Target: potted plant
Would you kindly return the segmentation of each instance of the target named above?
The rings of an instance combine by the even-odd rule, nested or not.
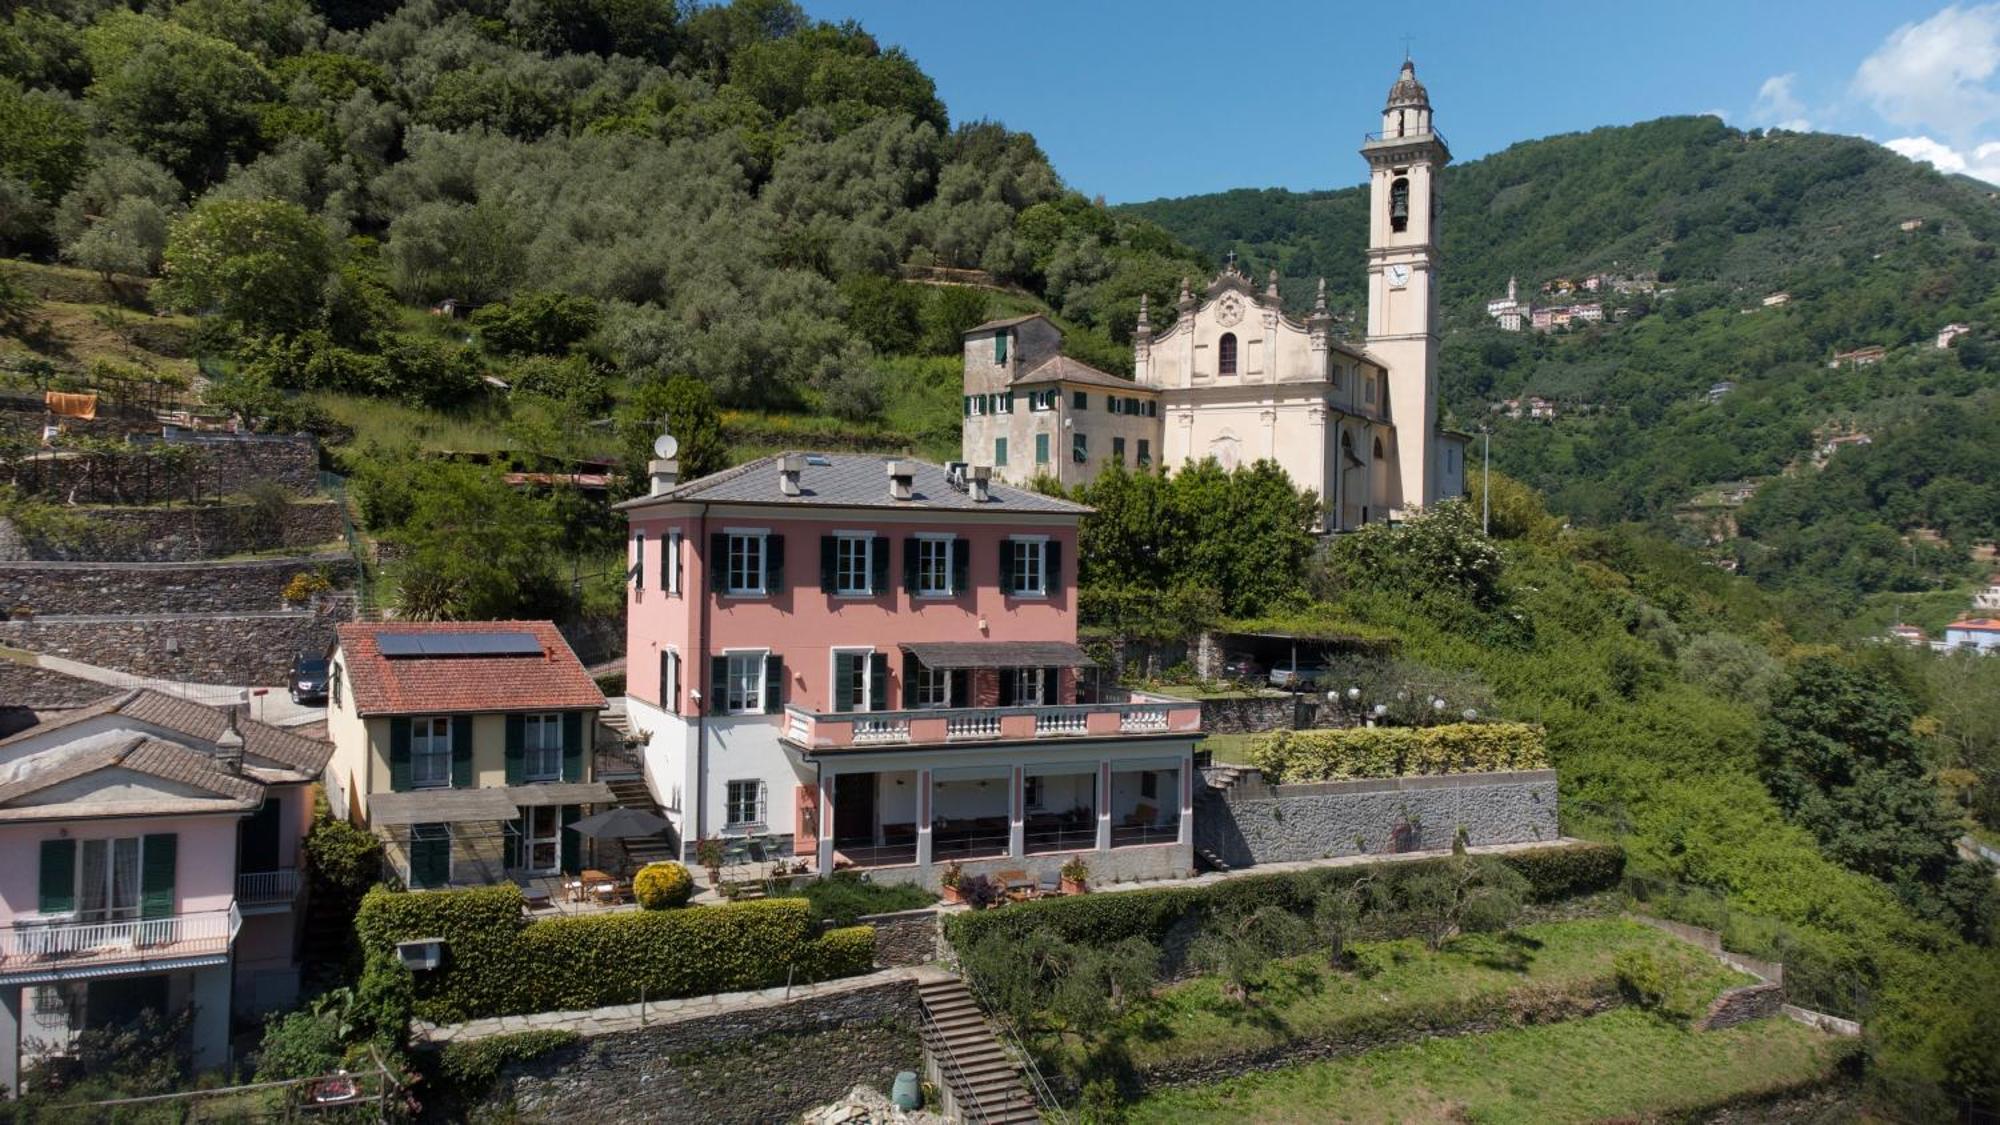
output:
[[[966,879],[961,863],[955,860],[947,863],[940,874],[940,887],[943,900],[947,903],[955,904],[963,901],[961,889]]]
[[[997,905],[1004,900],[1005,887],[998,881],[982,875],[961,879],[958,889],[963,900],[971,909],[980,910]]]
[[[719,888],[721,881],[721,872],[725,853],[723,841],[718,837],[711,836],[699,839],[696,848],[696,858],[707,872],[709,884],[712,888]]]
[[[1073,856],[1063,864],[1060,870],[1060,888],[1063,895],[1085,894],[1088,889],[1089,867],[1081,856]]]

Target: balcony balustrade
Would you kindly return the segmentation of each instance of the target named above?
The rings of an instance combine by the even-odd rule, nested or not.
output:
[[[58,916],[18,917],[0,927],[0,983],[17,976],[43,976],[73,968],[91,968],[122,962],[140,963],[228,953],[242,922],[234,902],[225,910],[202,911],[154,918],[102,921]]]
[[[236,899],[241,908],[290,904],[298,897],[302,885],[297,868],[285,868],[269,871],[240,873],[237,877]]]
[[[1132,691],[1126,701],[1068,705],[907,710],[876,712],[816,712],[788,707],[784,730],[786,740],[809,751],[884,746],[932,746],[996,740],[1053,740],[1199,732],[1201,707],[1198,702]]]

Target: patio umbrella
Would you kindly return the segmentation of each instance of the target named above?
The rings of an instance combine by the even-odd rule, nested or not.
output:
[[[669,822],[654,814],[635,808],[617,807],[582,818],[566,827],[588,838],[606,840],[655,835],[671,826]]]

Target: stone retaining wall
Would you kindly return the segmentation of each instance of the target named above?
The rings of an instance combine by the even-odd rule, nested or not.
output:
[[[182,614],[285,610],[282,593],[295,574],[325,571],[337,587],[352,584],[356,575],[356,563],[347,555],[325,555],[222,563],[0,562],[0,609],[26,606],[38,615]]]
[[[1785,996],[1782,984],[1766,980],[1754,984],[1726,990],[1713,1001],[1696,1025],[1697,1030],[1721,1029],[1780,1014],[1784,1007]]]
[[[211,491],[227,495],[244,491],[254,482],[277,482],[299,496],[316,492],[319,466],[317,439],[305,434],[283,435],[209,433],[165,427],[161,438],[169,445],[192,447],[201,451],[204,468],[204,485]]]
[[[200,560],[251,551],[312,548],[342,540],[344,532],[339,507],[335,501],[300,501],[287,506],[274,528],[268,516],[245,504],[182,505],[171,507],[85,507],[69,509],[67,515],[88,521],[90,530],[80,543],[33,544],[22,541],[0,518],[0,560],[50,559],[55,560],[156,562]]]
[[[508,1018],[509,1026],[488,1028],[488,1034],[547,1026],[573,1028],[582,1041],[506,1067],[485,1102],[495,1108],[509,1106],[523,1119],[718,1125],[796,1120],[807,1109],[840,1099],[857,1083],[887,1091],[898,1071],[922,1071],[916,978],[902,973],[799,988],[787,1002],[783,988],[649,1005],[655,1016],[641,1025],[636,1005],[594,1011]],[[428,1036],[432,1044],[477,1037],[471,1024],[437,1030]]]
[[[1345,781],[1297,785],[1266,785],[1254,770],[1224,794],[1202,784],[1196,791],[1195,844],[1233,867],[1343,856],[1450,848],[1460,826],[1472,845],[1551,842],[1559,838],[1556,773],[1552,769],[1490,773]]]
[[[322,651],[331,646],[335,615],[300,611],[265,613],[50,617],[0,623],[0,645],[60,656],[145,677],[223,685],[275,685],[283,683],[295,654]]]
[[[157,438],[134,434],[131,449],[78,455],[73,449],[56,458],[25,458],[6,466],[10,481],[28,495],[79,504],[147,504],[242,494],[253,484],[274,482],[295,496],[311,495],[317,488],[319,455],[316,439],[308,435],[260,435],[192,432],[169,426]],[[143,446],[163,444],[192,451],[187,458],[163,458],[146,452]]]
[[[938,911],[933,908],[857,917],[857,924],[872,925],[875,935],[875,959],[878,966],[899,967],[921,965],[938,960],[940,956],[940,923]]]

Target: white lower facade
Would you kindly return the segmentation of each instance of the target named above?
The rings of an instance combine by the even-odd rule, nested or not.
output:
[[[945,867],[956,862],[965,874],[1051,875],[1070,859],[1082,856],[1096,881],[1183,877],[1193,868],[1194,736],[961,741],[940,745],[845,749],[808,754],[783,740],[784,715],[713,717],[698,721],[666,714],[640,699],[627,700],[634,734],[643,733],[645,777],[690,862],[700,837],[760,841],[769,855],[803,857],[815,871],[864,870],[874,880],[936,885]]]

